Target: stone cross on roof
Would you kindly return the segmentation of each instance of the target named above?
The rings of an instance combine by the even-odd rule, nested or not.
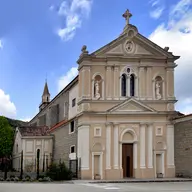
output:
[[[125,13],[122,15],[125,19],[126,21],[126,25],[130,24],[129,23],[129,21],[132,16],[133,15],[129,12],[128,8]]]

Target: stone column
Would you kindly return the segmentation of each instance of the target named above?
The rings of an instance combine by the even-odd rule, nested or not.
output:
[[[119,79],[118,76],[119,78],[119,74],[118,71],[119,73],[119,68],[115,66],[114,69],[114,99],[117,100],[119,99]]]
[[[107,123],[109,124],[106,124],[106,169],[111,169],[111,124]]]
[[[126,84],[127,87],[126,92],[126,96],[130,97],[130,76],[128,74],[127,78],[127,82],[126,80],[127,86]]]
[[[136,75],[135,80],[135,97],[138,97],[138,90],[139,86],[138,81],[138,77]]]
[[[145,96],[145,71],[144,67],[140,67],[139,70],[139,98],[143,100]]]
[[[168,168],[173,168],[175,166],[174,163],[174,125],[168,124],[167,127],[167,164]]]
[[[119,169],[119,129],[118,124],[115,124],[114,127],[114,169]]]
[[[152,84],[152,67],[147,67],[147,98],[150,100],[152,100],[152,93],[153,95],[152,89],[153,85]]]
[[[154,125],[150,124],[148,126],[148,157],[147,155],[148,159],[148,168],[153,168],[153,126]]]
[[[140,168],[146,168],[145,157],[146,154],[145,149],[145,129],[146,125],[142,124],[141,123],[140,130]]]

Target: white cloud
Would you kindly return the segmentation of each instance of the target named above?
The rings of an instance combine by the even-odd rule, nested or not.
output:
[[[20,120],[25,122],[29,122],[32,118],[27,117],[29,118],[20,119]]]
[[[91,10],[92,4],[92,0],[72,0],[71,4],[70,5],[68,1],[63,1],[60,6],[59,8],[58,15],[66,18],[66,25],[64,28],[60,28],[57,30],[57,34],[59,35],[62,40],[67,41],[73,39],[73,38],[75,35],[77,28],[80,28],[82,24],[83,18],[85,18],[89,16]]]
[[[15,118],[16,116],[16,108],[13,102],[11,102],[10,97],[7,93],[6,95],[5,93],[1,88],[0,90],[0,115],[5,116],[11,118]]]
[[[160,2],[160,0],[152,0],[148,3],[151,3],[152,8],[153,7],[159,4]]]
[[[3,49],[3,44],[1,38],[0,41],[0,49]]]
[[[150,16],[155,19],[161,18],[160,17],[162,14],[164,10],[164,7],[160,7],[158,8],[157,8],[153,11],[150,12]]]
[[[51,5],[49,8],[50,11],[53,11],[55,7],[53,6],[55,5]]]
[[[192,56],[191,52],[192,48],[192,9],[189,7],[192,5],[192,1],[182,0],[174,6],[173,6],[169,16],[169,23],[163,23],[159,26],[156,29],[150,36],[149,38],[154,42],[162,47],[169,46],[174,55],[178,55],[182,57],[177,61],[178,66],[175,70],[175,88],[176,96],[179,101],[178,101],[176,109],[184,113],[192,113],[192,102],[188,102],[192,100],[192,86],[190,86],[191,79],[192,65]],[[177,16],[180,15],[180,17]]]
[[[164,6],[162,1],[160,0],[152,0],[148,2],[151,4],[151,5],[153,9],[154,10],[150,11],[150,16],[155,19],[156,19],[160,18],[165,8],[165,6]]]
[[[22,118],[20,118],[18,119],[22,121],[29,122],[31,119],[32,121],[32,117],[33,119],[39,112],[39,108],[36,108],[36,109],[32,116],[30,118],[30,115],[26,117]]]
[[[65,75],[59,78],[58,83],[58,91],[60,91],[67,85],[77,76],[78,72],[78,71],[77,67],[72,67]]]

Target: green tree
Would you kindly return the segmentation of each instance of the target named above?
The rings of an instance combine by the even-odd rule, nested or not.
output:
[[[13,130],[8,121],[5,117],[1,116],[0,117],[0,157],[10,157],[12,153],[13,144],[13,140],[14,134]]]

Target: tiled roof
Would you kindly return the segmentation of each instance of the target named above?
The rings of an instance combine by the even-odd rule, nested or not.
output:
[[[49,132],[53,132],[54,130],[67,123],[69,121],[66,120],[64,120],[58,123],[52,127],[50,128]]]
[[[49,135],[48,130],[50,129],[46,126],[26,126],[24,127],[19,127],[19,130],[22,136],[45,136]]]

